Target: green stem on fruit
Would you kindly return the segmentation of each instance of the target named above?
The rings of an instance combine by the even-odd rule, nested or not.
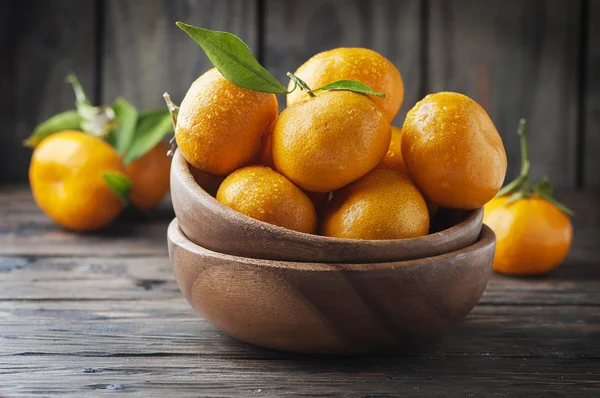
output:
[[[288,71],[287,75],[295,84],[295,89],[298,85],[303,91],[307,92],[310,97],[315,97],[315,94],[314,94],[312,89],[301,79],[292,73]],[[292,89],[290,92],[293,91]]]
[[[521,158],[521,168],[520,175],[514,180],[501,189],[496,196],[498,197],[512,194],[509,199],[504,204],[509,205],[517,201],[531,196],[532,193],[550,202],[560,210],[569,215],[573,216],[576,214],[573,211],[557,201],[553,196],[552,187],[547,177],[546,177],[539,183],[535,185],[531,185],[529,172],[531,165],[528,156],[528,148],[526,134],[526,120],[522,118],[519,123],[518,133],[520,138]]]
[[[66,76],[66,82],[71,84],[76,97],[76,104],[92,105],[84,90],[78,78],[75,74],[71,72]]]

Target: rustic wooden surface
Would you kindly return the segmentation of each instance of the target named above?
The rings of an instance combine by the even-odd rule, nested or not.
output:
[[[285,81],[285,72],[292,71],[317,52],[339,46],[366,46],[377,50],[397,65],[405,81],[405,101],[394,123],[401,126],[405,114],[425,93],[442,90],[457,90],[472,96],[488,110],[504,140],[509,160],[509,179],[519,171],[519,148],[516,128],[520,116],[529,118],[533,176],[547,174],[558,187],[600,187],[600,116],[599,49],[600,4],[592,0],[256,0],[3,0],[0,5],[0,119],[0,181],[26,181],[30,150],[21,147],[21,142],[39,122],[73,104],[72,88],[62,82],[68,70],[76,71],[94,98],[108,103],[121,94],[143,109],[163,106],[161,94],[167,90],[178,103],[194,79],[210,67],[208,60],[195,43],[173,24],[178,20],[214,29],[232,31],[245,40],[260,60],[278,77]]]
[[[600,193],[563,193],[558,196],[577,211],[574,246],[565,264],[546,277],[519,279],[494,275],[483,298],[467,319],[444,335],[397,358],[367,358],[355,359],[300,357],[252,347],[225,336],[194,313],[178,291],[167,255],[165,231],[173,211],[165,209],[155,212],[152,219],[132,225],[122,222],[103,234],[73,235],[58,228],[36,209],[26,188],[0,188],[0,396],[84,396],[113,391],[127,392],[129,396],[353,396],[556,396],[597,397],[600,393],[600,215]]]

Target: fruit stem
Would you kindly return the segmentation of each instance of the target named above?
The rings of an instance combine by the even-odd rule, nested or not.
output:
[[[549,181],[546,177],[538,184],[532,185],[530,181],[530,177],[529,173],[531,164],[528,158],[528,149],[526,133],[526,119],[521,118],[519,122],[518,134],[520,138],[521,160],[521,169],[519,177],[508,184],[498,192],[497,197],[504,196],[512,193],[511,197],[505,202],[506,206],[521,199],[529,197],[533,193],[551,203],[560,210],[569,215],[573,216],[575,213],[571,210],[554,199],[552,192],[552,187]]]
[[[174,104],[168,92],[166,92],[162,95],[165,101],[168,109],[170,113],[173,126],[174,131],[177,124],[178,113],[180,108]],[[167,153],[167,156],[173,156],[177,148],[177,144],[174,136],[169,142],[171,147]]]
[[[88,105],[92,105],[88,98],[78,78],[75,74],[71,72],[66,76],[66,82],[71,84],[75,94],[76,98],[76,104],[81,105],[83,104]]]
[[[287,72],[287,76],[295,83],[295,86],[299,86],[303,91],[307,92],[310,97],[315,97],[315,94],[314,94],[312,89],[301,79],[292,73],[291,72]],[[290,92],[293,91],[292,89]]]

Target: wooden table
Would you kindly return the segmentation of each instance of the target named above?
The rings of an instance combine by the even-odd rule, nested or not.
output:
[[[165,231],[172,214],[168,207],[153,214],[152,221],[122,222],[103,234],[77,235],[61,230],[36,209],[27,188],[0,188],[0,396],[80,396],[105,392],[127,392],[126,396],[324,396],[431,396],[600,396],[600,193],[564,193],[559,196],[579,213],[575,223],[575,243],[567,261],[556,272],[540,278],[518,279],[494,275],[481,302],[464,322],[444,335],[400,358],[372,358],[352,359],[301,357],[256,348],[229,338],[195,314],[178,292],[167,254]]]

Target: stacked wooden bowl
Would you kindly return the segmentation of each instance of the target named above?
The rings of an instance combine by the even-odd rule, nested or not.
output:
[[[491,269],[495,246],[495,238],[492,230],[482,225],[483,209],[469,211],[442,209],[428,236],[412,239],[371,241],[333,238],[296,232],[253,219],[224,206],[198,184],[182,155],[177,151],[172,164],[171,177],[171,193],[176,216],[168,230],[169,251],[178,284],[187,301],[210,322],[231,336],[259,346],[292,352],[350,354],[375,353],[395,351],[425,340],[445,330],[462,319],[471,311],[485,290]]]

